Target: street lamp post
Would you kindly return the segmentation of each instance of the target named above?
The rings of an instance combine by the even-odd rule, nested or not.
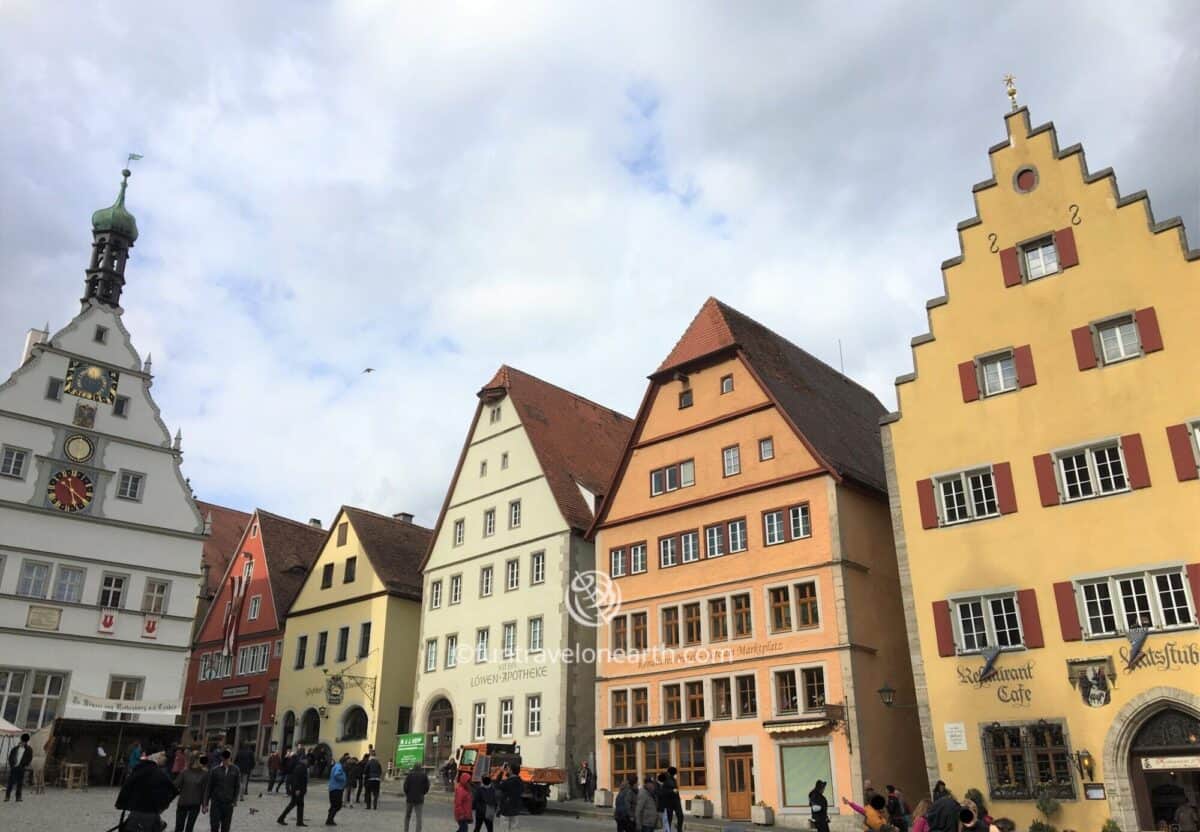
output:
[[[914,708],[918,707],[916,703],[910,704],[901,704],[897,705],[895,701],[897,690],[886,681],[884,684],[877,692],[884,706],[889,709],[896,708]]]

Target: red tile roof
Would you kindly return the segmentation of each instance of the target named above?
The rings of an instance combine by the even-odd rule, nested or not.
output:
[[[884,492],[886,487],[878,420],[887,411],[873,393],[774,332],[740,312],[710,297],[654,376],[677,369],[736,346],[785,414],[819,456],[841,476],[848,476]]]
[[[594,506],[588,505],[578,485],[597,495],[602,495],[610,483],[633,428],[632,420],[617,412],[505,364],[479,393],[480,399],[489,400],[503,392],[513,403],[537,456],[541,467],[564,518],[572,528],[586,532],[593,519]]]
[[[358,508],[343,506],[340,513],[344,512],[352,526],[373,569],[390,591],[415,600],[420,600],[422,593],[421,565],[433,534],[432,530],[406,521]]]
[[[211,518],[211,533],[204,542],[202,560],[203,564],[208,566],[206,581],[201,593],[207,597],[216,592],[228,565],[251,519],[251,514],[198,500],[196,502],[201,516],[207,523]]]
[[[276,615],[281,626],[304,582],[320,554],[328,534],[324,529],[257,509],[261,543],[268,568]]]

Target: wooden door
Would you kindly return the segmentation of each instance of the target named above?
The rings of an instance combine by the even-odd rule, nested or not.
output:
[[[752,762],[754,756],[749,752],[726,753],[723,759],[723,801],[725,818],[733,820],[750,820],[753,799]]]

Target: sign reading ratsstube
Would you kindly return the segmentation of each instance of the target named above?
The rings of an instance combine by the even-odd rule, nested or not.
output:
[[[421,733],[398,734],[394,758],[394,763],[397,770],[402,771],[410,770],[415,766],[422,765],[424,761],[424,753],[425,735]]]

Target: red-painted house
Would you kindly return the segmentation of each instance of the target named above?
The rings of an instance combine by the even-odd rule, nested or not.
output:
[[[318,556],[327,533],[314,520],[307,524],[259,510],[254,511],[230,558],[193,644],[185,695],[185,708],[192,737],[208,746],[212,741],[239,747],[252,742],[260,759],[270,753],[275,719],[274,708],[279,679],[285,616]],[[236,630],[230,635],[229,610],[235,610]],[[223,649],[228,638],[233,646],[227,655]]]

